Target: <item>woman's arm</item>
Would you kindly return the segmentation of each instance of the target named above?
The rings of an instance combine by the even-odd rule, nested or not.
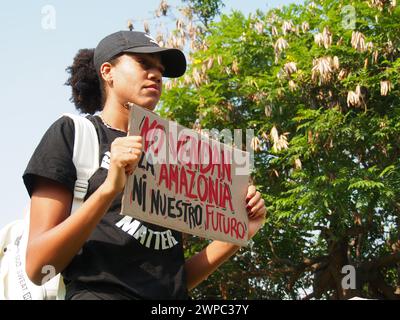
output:
[[[186,261],[185,266],[186,271],[187,275],[187,282],[188,290],[191,290],[205,280],[222,264],[238,251],[240,247],[233,244],[215,240],[211,243],[204,249],[200,252]]]
[[[31,200],[31,209],[30,232],[27,250],[26,265],[26,271],[31,281],[38,285],[42,284],[42,279],[46,274],[42,273],[43,266],[50,265],[55,268],[56,273],[61,272],[67,266],[89,237],[95,227],[109,207],[115,197],[115,193],[111,190],[107,190],[104,185],[100,186],[83,204],[73,215],[69,216],[73,195],[68,189],[59,183],[43,178],[38,178]]]
[[[241,248],[238,246],[230,243],[219,241],[213,241],[203,250],[186,261],[185,266],[187,277],[187,285],[189,290],[194,288],[203,281],[211,274],[222,264],[237,252]],[[263,225],[266,213],[264,202],[260,194],[252,184],[248,189],[248,193],[246,198],[249,221],[249,240],[253,237]]]
[[[140,158],[142,146],[140,137],[125,137],[116,139],[111,146],[111,155],[110,168],[105,182],[70,216],[70,212],[73,195],[66,187],[59,183],[45,178],[37,178],[31,199],[30,228],[26,258],[26,272],[31,281],[38,285],[42,284],[42,279],[46,274],[42,274],[42,268],[47,265],[54,266],[56,273],[63,271],[80,249],[88,238],[111,204],[116,195],[122,191],[125,185],[128,174],[132,174]]]

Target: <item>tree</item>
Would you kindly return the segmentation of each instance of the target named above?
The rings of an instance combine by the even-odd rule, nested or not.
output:
[[[207,27],[208,27],[210,21],[214,21],[212,20],[221,13],[220,9],[224,6],[223,2],[220,0],[183,0],[183,2],[188,4],[188,7],[192,10],[194,14],[196,14],[202,23]]]
[[[200,125],[204,128],[255,129],[256,135],[252,141],[256,163],[253,178],[268,204],[269,215],[267,224],[255,238],[253,247],[242,250],[192,293],[194,298],[313,298],[342,299],[357,296],[373,298],[400,299],[400,134],[400,100],[399,89],[400,53],[400,9],[394,1],[353,1],[350,7],[346,1],[325,0],[273,9],[266,13],[259,11],[247,17],[238,12],[221,16],[219,22],[210,24],[206,32],[197,34],[189,70],[184,78],[167,83],[161,114],[187,126]],[[186,256],[191,255],[205,245],[206,241],[191,237],[187,242]],[[355,287],[344,285],[346,265],[355,267]]]

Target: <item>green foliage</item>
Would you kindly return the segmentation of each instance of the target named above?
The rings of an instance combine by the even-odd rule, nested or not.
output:
[[[213,20],[213,18],[217,16],[221,13],[220,10],[224,5],[222,1],[220,0],[183,0],[184,3],[188,3],[189,6],[198,17],[205,26],[208,26],[209,22]]]
[[[400,8],[391,6],[389,1],[382,1],[383,7],[372,6],[370,1],[351,1],[356,13],[355,30],[348,29],[344,23],[344,8],[350,2],[327,0],[289,6],[264,13],[260,11],[247,17],[239,12],[221,16],[220,22],[211,24],[204,38],[205,48],[193,53],[187,77],[176,82],[164,95],[162,114],[187,126],[192,126],[198,118],[203,128],[212,129],[253,128],[261,143],[255,154],[254,180],[266,201],[269,213],[268,223],[255,238],[253,250],[244,250],[192,293],[197,298],[300,298],[312,289],[314,298],[346,298],[353,294],[378,298],[399,298],[394,289],[400,282],[398,273],[400,242],[400,88]],[[336,290],[340,285],[341,269],[344,264],[355,265],[360,275],[360,284],[355,291]],[[284,136],[288,139],[289,147],[273,148]],[[278,142],[273,134],[273,129],[278,131]]]

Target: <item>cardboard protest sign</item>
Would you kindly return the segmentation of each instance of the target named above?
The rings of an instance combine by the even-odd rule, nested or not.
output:
[[[143,221],[206,238],[230,242],[242,246],[246,245],[248,237],[248,220],[245,205],[245,198],[247,193],[249,174],[248,164],[249,158],[249,153],[228,146],[170,121],[163,119],[157,115],[143,108],[132,105],[130,113],[129,135],[140,135],[143,139],[143,152],[137,168],[127,181],[122,202],[121,214],[131,216]]]

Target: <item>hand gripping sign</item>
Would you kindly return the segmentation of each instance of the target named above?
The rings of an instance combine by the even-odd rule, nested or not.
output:
[[[245,203],[249,178],[249,154],[209,138],[193,130],[188,129],[175,123],[161,118],[155,114],[143,108],[133,105],[130,109],[129,135],[140,135],[143,139],[143,149],[138,166],[132,175],[128,178],[123,195],[121,214],[131,216],[143,221],[179,231],[210,239],[226,241],[242,246],[247,245],[248,235],[248,221]]]

